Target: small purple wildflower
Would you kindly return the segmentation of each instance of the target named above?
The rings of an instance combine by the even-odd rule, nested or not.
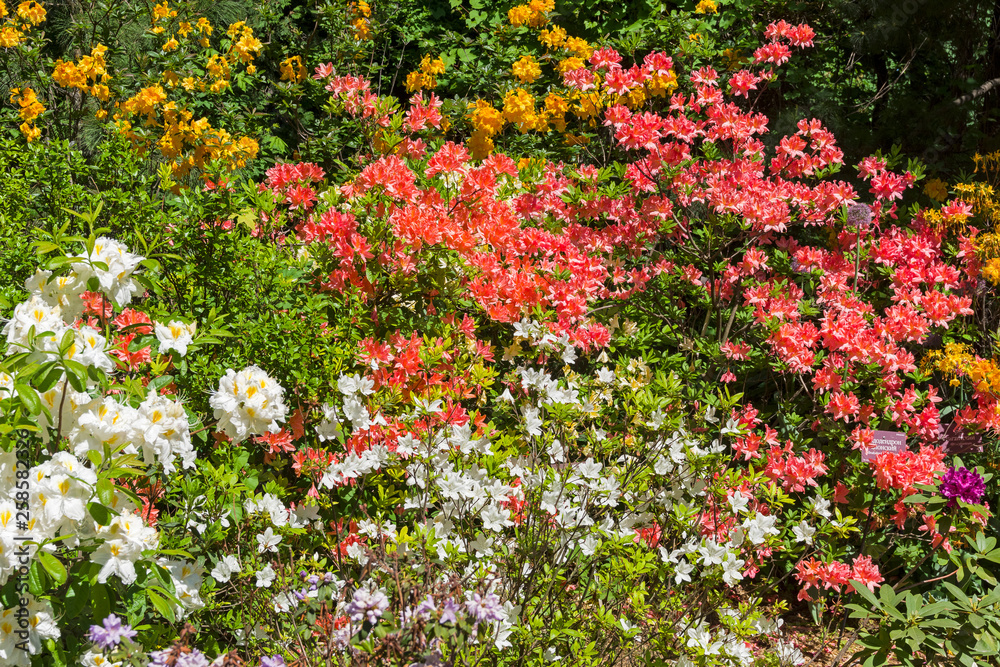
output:
[[[263,657],[261,660],[260,667],[287,667],[283,657],[279,655],[276,655],[271,657]]]
[[[469,613],[475,618],[477,622],[496,621],[501,620],[501,604],[500,599],[495,593],[489,593],[484,597],[478,593],[474,593],[472,598],[466,604]]]
[[[103,626],[93,625],[91,626],[88,634],[88,638],[103,650],[108,650],[117,646],[124,639],[133,639],[138,633],[127,624],[123,624],[120,618],[111,613],[103,622]]]
[[[872,210],[868,205],[857,203],[849,206],[847,214],[847,224],[856,228],[864,230],[868,228],[872,221]]]
[[[389,605],[388,597],[380,590],[370,591],[366,589],[357,589],[351,601],[344,610],[351,616],[351,621],[358,622],[366,620],[373,625],[377,622]]]
[[[964,467],[956,468],[952,467],[944,476],[940,488],[940,493],[949,500],[948,507],[954,507],[956,498],[973,505],[980,503],[985,493],[985,485],[983,479],[975,471],[971,471]]]
[[[192,649],[190,653],[182,653],[176,656],[176,662],[172,662],[174,655],[174,650],[170,648],[150,653],[151,660],[148,667],[166,667],[171,664],[174,667],[210,667],[210,661],[201,652],[196,649]]]
[[[457,623],[457,615],[461,608],[456,604],[452,598],[450,598],[444,602],[442,614],[440,620],[441,623]]]
[[[437,607],[431,595],[428,595],[421,603],[414,612],[416,616],[426,618],[437,611]]]

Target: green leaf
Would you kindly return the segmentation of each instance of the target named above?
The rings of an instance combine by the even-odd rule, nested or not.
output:
[[[876,597],[873,592],[869,590],[867,586],[856,580],[851,580],[850,583],[857,593],[864,597],[872,607],[872,609],[879,609],[881,606],[879,601]]]
[[[101,503],[106,506],[110,506],[113,504],[114,496],[114,486],[110,480],[106,479],[100,479],[96,486],[97,495]]]
[[[67,660],[65,653],[61,644],[57,644],[54,639],[46,639],[46,646],[49,655],[52,659],[52,664],[56,667],[68,667],[69,663]]]
[[[28,575],[29,591],[36,596],[41,596],[47,592],[51,583],[43,568],[38,560],[33,560],[30,566]]]
[[[42,413],[42,404],[38,394],[33,388],[22,383],[15,383],[15,391],[32,415],[37,415]]]
[[[94,612],[94,618],[99,619],[106,618],[110,613],[111,606],[107,590],[106,584],[96,584],[91,587],[91,607]]]
[[[112,517],[117,515],[118,513],[100,503],[90,502],[87,507],[89,513],[94,520],[101,526],[110,526],[112,519]]]
[[[55,582],[59,587],[67,581],[67,572],[65,567],[53,554],[43,551],[38,551],[37,556],[42,565]]]
[[[172,607],[165,597],[151,588],[146,590],[148,598],[153,605],[160,613],[165,618],[171,623],[177,622],[174,611]]]

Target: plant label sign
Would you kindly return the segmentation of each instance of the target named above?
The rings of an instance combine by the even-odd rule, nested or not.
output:
[[[862,460],[866,462],[872,461],[880,454],[887,452],[901,452],[906,450],[906,434],[901,432],[883,431],[875,430],[873,434],[872,446],[862,453]]]
[[[944,449],[945,454],[952,455],[983,451],[982,434],[967,434],[962,427],[954,422],[946,424],[941,424],[939,428],[939,440],[940,444]]]

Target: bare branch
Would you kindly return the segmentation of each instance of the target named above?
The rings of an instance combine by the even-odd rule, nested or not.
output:
[[[980,97],[999,87],[1000,87],[1000,78],[995,78],[986,82],[968,93],[953,100],[953,104],[959,106],[963,105]]]

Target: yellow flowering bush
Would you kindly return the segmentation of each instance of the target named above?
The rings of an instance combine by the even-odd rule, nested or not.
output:
[[[35,91],[30,88],[26,88],[22,91],[16,88],[11,91],[10,101],[17,104],[20,108],[19,115],[23,122],[20,126],[20,130],[29,143],[40,136],[41,130],[32,123],[37,117],[45,111],[45,107],[38,101]]]
[[[406,83],[407,92],[415,92],[422,89],[434,89],[437,85],[437,81],[436,77],[442,74],[446,71],[446,65],[440,57],[432,59],[429,55],[424,55],[418,69],[412,72],[407,76]]]
[[[948,378],[951,386],[960,386],[962,378],[968,378],[977,391],[1000,395],[1000,369],[994,360],[981,358],[971,352],[966,344],[960,343],[947,343],[943,350],[933,350],[928,352],[922,361],[923,371],[936,371]]]

